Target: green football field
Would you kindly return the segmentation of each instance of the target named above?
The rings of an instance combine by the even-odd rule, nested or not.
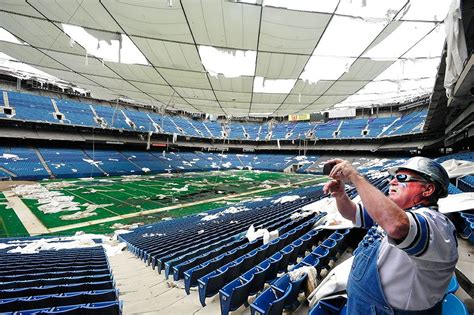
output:
[[[8,207],[7,201],[2,193],[0,193],[0,237],[8,237],[23,236],[28,235],[27,231],[15,213],[14,210]]]
[[[78,231],[93,233],[110,233],[117,228],[117,223],[124,224],[146,224],[158,221],[164,218],[175,218],[205,211],[233,204],[240,201],[267,196],[304,186],[316,184],[326,179],[319,176],[302,174],[287,174],[274,172],[236,171],[195,173],[165,174],[142,176],[129,176],[85,179],[42,181],[39,183],[50,192],[60,192],[61,196],[65,196],[77,203],[75,207],[55,213],[45,213],[40,209],[46,204],[44,200],[33,199],[22,197],[23,202],[52,234],[68,235]],[[22,234],[27,231],[21,229],[21,222],[10,228],[6,228],[4,223],[0,228],[0,235],[5,236]],[[5,214],[0,217],[5,222]]]

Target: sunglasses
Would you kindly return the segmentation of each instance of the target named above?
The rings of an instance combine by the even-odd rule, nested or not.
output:
[[[392,175],[390,179],[396,178],[398,182],[421,182],[428,183],[428,181],[424,179],[419,177],[406,174],[395,174],[397,175]]]

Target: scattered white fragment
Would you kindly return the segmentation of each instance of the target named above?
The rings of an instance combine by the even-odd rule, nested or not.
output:
[[[294,201],[300,199],[301,199],[301,197],[297,195],[287,195],[289,196],[284,196],[272,201],[272,203],[276,204],[279,203],[281,204]]]

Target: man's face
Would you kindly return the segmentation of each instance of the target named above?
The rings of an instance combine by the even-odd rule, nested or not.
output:
[[[402,181],[406,179],[397,180],[396,176],[390,181],[389,198],[402,209],[407,209],[412,207],[420,202],[424,198],[423,194],[426,190],[429,183],[424,179],[413,171],[405,170],[400,170],[396,175],[402,174],[404,175],[408,175],[408,181]]]

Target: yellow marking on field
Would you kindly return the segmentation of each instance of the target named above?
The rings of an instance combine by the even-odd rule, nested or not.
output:
[[[147,210],[106,218],[100,219],[64,226],[52,228],[48,229],[50,233],[54,233],[58,232],[100,224],[114,221],[147,215],[171,210],[192,206],[201,204],[214,202],[224,200],[232,199],[238,197],[274,190],[282,188],[281,186],[276,186],[276,187],[254,190],[238,194],[234,194],[188,203],[178,204],[171,206],[155,209]],[[311,179],[291,184],[292,185],[297,185],[309,183],[319,181],[321,181],[321,177],[316,179]]]

